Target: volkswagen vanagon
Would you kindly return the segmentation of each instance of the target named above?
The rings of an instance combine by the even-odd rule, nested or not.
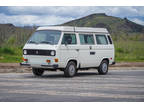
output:
[[[98,28],[82,27],[60,26],[49,26],[47,27],[39,27],[36,31],[30,38],[25,45],[23,49],[23,62],[19,65],[32,67],[33,74],[37,76],[41,76],[44,72],[46,70],[55,70],[60,69],[58,70],[64,71],[64,75],[67,77],[72,77],[76,74],[78,70],[83,69],[88,69],[93,68],[97,69],[99,74],[107,74],[109,65],[115,64],[114,59],[114,47],[112,39],[109,33],[106,28]]]

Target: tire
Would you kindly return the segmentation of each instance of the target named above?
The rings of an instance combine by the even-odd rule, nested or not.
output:
[[[36,76],[42,76],[44,72],[44,70],[42,69],[36,68],[32,68],[33,74]]]
[[[72,61],[70,61],[67,65],[65,69],[64,68],[64,73],[65,77],[71,77],[75,76],[75,75],[77,72],[76,64]]]
[[[108,73],[108,66],[109,64],[107,60],[103,60],[98,68],[98,72],[100,75],[104,75]]]

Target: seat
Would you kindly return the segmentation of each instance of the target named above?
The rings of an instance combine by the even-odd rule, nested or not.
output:
[[[67,44],[71,44],[72,42],[72,37],[70,36],[65,36],[65,40]]]

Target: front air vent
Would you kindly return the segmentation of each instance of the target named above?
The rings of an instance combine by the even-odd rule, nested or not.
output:
[[[51,55],[51,51],[55,51],[53,50],[41,50],[29,49],[25,49],[22,51],[26,50],[27,53],[26,54],[22,53],[25,55],[36,55],[49,56],[55,56],[55,54],[53,55]]]

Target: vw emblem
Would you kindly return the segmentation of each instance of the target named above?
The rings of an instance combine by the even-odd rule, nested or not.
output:
[[[36,54],[38,54],[38,51],[36,51]]]

